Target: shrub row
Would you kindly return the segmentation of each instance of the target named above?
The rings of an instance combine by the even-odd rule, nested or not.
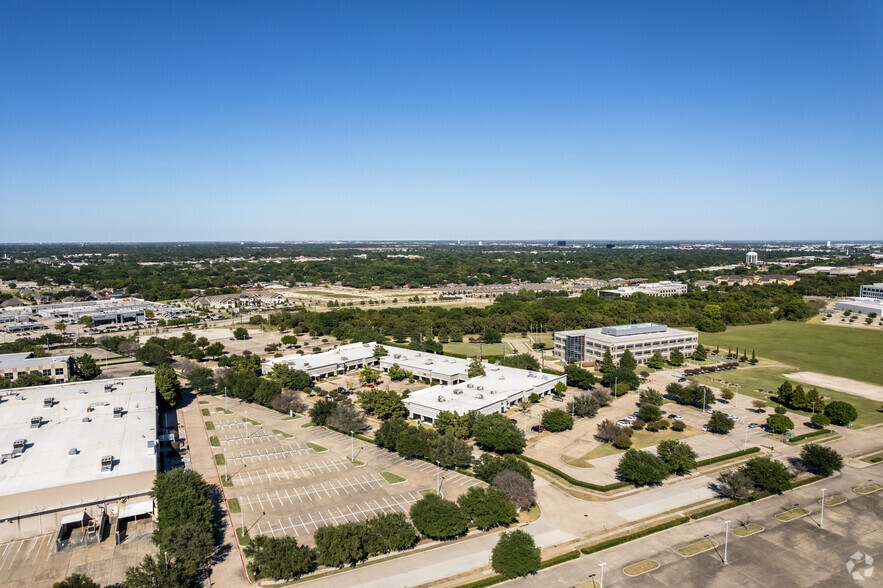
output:
[[[825,435],[833,433],[833,431],[826,429],[822,429],[820,430],[795,436],[789,439],[789,443],[792,443],[809,438]]]
[[[696,520],[755,501],[768,497],[773,494],[768,491],[760,491],[755,494],[749,499],[731,501],[690,515],[691,519]],[[791,489],[795,489],[804,485],[818,481],[825,478],[825,476],[816,475],[791,484]]]
[[[606,485],[598,485],[578,480],[559,470],[550,465],[535,459],[519,454],[517,457],[531,464],[546,470],[560,477],[572,485],[589,489],[601,492],[605,492],[629,486],[628,482],[618,482]]]
[[[376,445],[376,441],[372,438],[370,438],[360,434],[355,434],[354,437],[363,441]],[[335,432],[349,436],[349,435],[341,430],[326,423],[324,427]]]
[[[571,551],[544,561],[540,564],[540,569],[545,569],[580,557],[580,551]],[[483,588],[501,583],[509,579],[504,576],[500,575],[496,575],[461,586],[460,588]]]
[[[752,454],[760,451],[760,448],[756,447],[748,448],[748,449],[721,455],[703,460],[697,461],[696,466],[697,468],[733,459],[746,455]]]
[[[667,529],[686,523],[690,521],[690,517],[681,517],[676,519],[635,532],[595,544],[581,549],[582,554],[590,554],[634,540]]]

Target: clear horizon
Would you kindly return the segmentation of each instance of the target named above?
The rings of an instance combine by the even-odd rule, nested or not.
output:
[[[652,2],[313,2],[73,3],[12,0],[0,4],[0,68],[7,91],[0,94],[0,197],[3,219],[0,241],[10,243],[88,243],[288,241],[570,241],[831,242],[880,240],[883,193],[883,3],[875,2],[682,2],[671,6]]]

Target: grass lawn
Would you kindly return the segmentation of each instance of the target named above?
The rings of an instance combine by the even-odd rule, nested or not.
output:
[[[656,569],[660,566],[658,562],[651,560],[644,560],[644,561],[633,564],[622,569],[624,573],[629,576],[636,576]]]
[[[667,440],[681,440],[697,435],[702,434],[702,430],[688,426],[683,432],[676,432],[668,429],[654,433],[644,430],[634,431],[631,438],[633,443],[631,448],[640,449],[656,445],[661,442]],[[621,450],[617,449],[607,442],[588,452],[578,460],[585,462],[595,459],[612,455],[625,453],[625,450]]]
[[[209,401],[202,400],[198,402],[200,403],[198,404],[209,404]]]
[[[407,479],[398,475],[394,474],[390,472],[380,472],[380,474],[388,483],[393,484],[397,484],[402,483],[407,481]]]
[[[291,438],[294,436],[290,434],[277,429],[273,429],[273,433],[278,435],[282,435],[285,438]]]
[[[222,407],[217,407],[216,406],[215,411],[219,412],[223,412],[225,414],[232,414],[232,411],[227,410]]]
[[[252,419],[248,419],[243,417],[242,420],[243,422],[247,422],[255,426],[259,426],[262,424],[261,423]]]
[[[243,528],[244,527],[240,527],[236,529],[237,537],[241,546],[251,545],[251,540],[247,529]]]
[[[437,494],[435,490],[431,489],[423,489],[419,490],[420,496],[424,496],[433,495]]]
[[[221,477],[222,485],[225,487],[232,487],[233,483],[231,478],[228,474],[227,476],[222,475]]]
[[[327,448],[326,448],[322,446],[311,442],[307,442],[307,446],[312,449],[316,452],[319,453],[327,451]]]
[[[296,414],[296,415],[283,418],[282,420],[287,421],[294,420],[302,418],[302,415]]]
[[[316,425],[312,422],[308,422],[306,423],[301,425],[301,428],[307,428],[315,426]]]
[[[220,443],[218,437],[216,436],[211,436],[210,439],[210,443],[212,447],[220,447]]]
[[[508,343],[492,344],[485,344],[462,342],[444,343],[443,348],[445,353],[455,353],[465,355],[469,357],[477,357],[481,351],[482,356],[487,356],[494,355],[498,356],[507,354],[512,352],[511,348]]]
[[[826,326],[786,321],[778,321],[770,324],[734,327],[729,327],[724,333],[699,333],[700,343],[711,348],[717,346],[747,349],[749,356],[752,349],[758,355],[806,370],[878,384],[883,382],[883,362],[879,362],[879,350],[883,348],[883,331],[856,329],[833,329]]]
[[[749,524],[737,528],[733,530],[734,535],[741,537],[745,537],[762,531],[765,529],[761,525],[755,524]]]
[[[224,454],[216,454],[215,456],[215,460],[217,465],[224,465],[225,463],[225,458]]]
[[[677,552],[684,557],[690,557],[715,548],[718,544],[714,541],[709,539],[704,539],[685,546],[678,549]]]
[[[868,495],[883,489],[883,486],[877,483],[870,483],[870,484],[860,487],[854,489],[855,492],[864,495]]]
[[[209,417],[210,415],[210,413],[209,409],[205,409],[205,408],[201,410],[203,417]]]
[[[775,514],[775,518],[783,522],[788,522],[800,518],[809,514],[809,511],[803,508],[795,508],[776,515]]]
[[[824,506],[831,507],[836,506],[840,504],[844,503],[848,500],[845,497],[837,495],[830,497],[825,499]]]
[[[365,462],[347,457],[346,459],[350,461],[355,467],[360,467],[365,465]]]
[[[214,425],[212,421],[205,421],[205,426],[206,430],[214,430]]]
[[[237,514],[241,513],[241,507],[239,503],[238,498],[232,498],[228,500],[228,509],[231,514]]]
[[[758,390],[770,391],[774,392],[786,379],[786,374],[794,371],[790,368],[780,367],[768,367],[764,368],[745,368],[721,373],[705,374],[692,377],[699,383],[722,388],[724,382],[739,385],[738,391],[740,395],[745,395],[766,400],[769,405],[769,414],[779,404],[772,400],[771,396]],[[842,392],[806,384],[802,384],[805,390],[816,388],[826,400],[839,400],[847,402],[855,406],[859,414],[858,418],[853,425],[858,428],[883,422],[883,412],[878,412],[880,402]],[[789,412],[793,412],[806,416],[808,421],[812,411],[795,411],[789,408]],[[792,386],[800,383],[792,380]]]
[[[341,293],[306,290],[297,291],[298,294],[310,295],[311,296],[331,298],[352,299],[363,298],[356,295]]]

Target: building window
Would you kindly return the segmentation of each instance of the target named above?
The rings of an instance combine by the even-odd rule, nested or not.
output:
[[[51,375],[51,369],[46,369],[42,370],[42,373],[47,376]]]
[[[62,368],[55,368],[55,375],[63,375],[64,373],[64,369]]]

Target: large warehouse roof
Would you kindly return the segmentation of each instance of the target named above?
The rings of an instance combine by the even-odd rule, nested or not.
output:
[[[102,482],[108,496],[113,494],[113,481],[132,474],[156,473],[156,397],[153,375],[120,379],[79,382],[6,390],[0,406],[0,453],[4,454],[0,468],[0,498],[89,482]],[[112,469],[103,472],[102,459],[112,455]],[[10,516],[6,502],[0,517]],[[46,510],[60,505],[44,504]]]

